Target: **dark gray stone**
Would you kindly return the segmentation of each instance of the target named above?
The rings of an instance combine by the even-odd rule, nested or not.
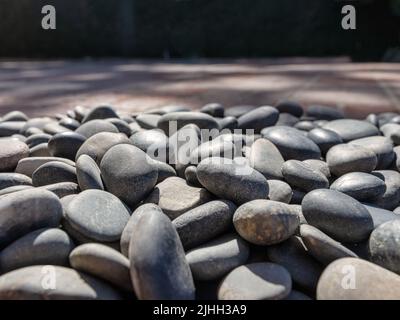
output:
[[[142,300],[153,299],[160,300],[174,300],[195,299],[195,289],[190,268],[186,260],[184,251],[177,232],[168,217],[161,212],[152,210],[141,216],[133,228],[129,251],[131,277],[136,296]]]
[[[204,105],[199,111],[210,115],[214,117],[224,117],[224,108],[221,104],[217,103],[211,103]]]
[[[364,206],[368,211],[373,219],[374,229],[386,222],[389,221],[400,219],[400,215],[398,215],[394,212],[378,207],[376,205],[365,203],[363,203]]]
[[[322,128],[314,128],[308,133],[307,137],[317,144],[323,154],[327,153],[331,147],[335,146],[335,145],[343,143],[342,139],[336,132]]]
[[[331,179],[331,175],[328,164],[325,162],[321,160],[313,159],[307,159],[309,160],[304,160],[303,163],[304,163],[311,167],[313,170],[320,171],[328,180]]]
[[[63,117],[63,118],[59,120],[58,124],[69,129],[74,131],[80,126],[80,122],[77,121],[77,120],[69,118],[70,117]]]
[[[380,170],[378,171],[373,171],[372,174],[378,178],[384,181],[386,187],[386,191],[380,196],[374,198],[371,202],[385,209],[392,210],[396,208],[400,203],[400,173],[396,171],[392,170]]]
[[[168,158],[168,138],[162,131],[158,129],[153,130],[141,131],[134,134],[130,137],[131,143],[148,154],[147,155],[154,159],[164,162],[167,162]]]
[[[32,185],[32,181],[29,177],[19,173],[0,173],[0,190],[2,190],[10,187],[17,186],[25,185],[30,186]]]
[[[233,222],[236,230],[243,238],[251,243],[258,245],[270,245],[282,242],[294,234],[300,223],[297,213],[287,204],[269,200],[254,200],[240,206],[236,211],[233,218]]]
[[[400,124],[393,123],[389,123],[380,127],[381,132],[387,137],[390,138],[395,145],[400,145]]]
[[[183,246],[185,250],[202,244],[220,235],[229,230],[232,226],[232,220],[236,207],[232,202],[224,200],[216,200],[203,204],[188,211],[173,220],[173,224],[177,230]]]
[[[92,120],[82,124],[77,130],[76,128],[75,132],[84,136],[87,138],[89,138],[94,135],[101,132],[104,132],[119,133],[119,132],[118,128],[111,123],[105,120]]]
[[[31,148],[42,143],[47,143],[52,137],[52,135],[44,133],[37,133],[39,134],[34,134],[28,137],[25,141],[26,144]]]
[[[254,130],[255,133],[259,133],[263,128],[268,127],[275,125],[278,120],[279,115],[279,111],[275,108],[270,106],[263,106],[248,112],[238,118],[238,128],[244,130],[251,129],[249,130]]]
[[[35,187],[42,186],[58,183],[65,182],[70,182],[77,183],[76,171],[75,167],[69,165],[61,162],[55,161],[51,161],[53,162],[48,162],[44,164],[34,171],[32,175],[32,182]]]
[[[219,197],[225,199],[230,200],[238,204],[241,204],[256,199],[266,199],[269,191],[267,181],[263,175],[246,164],[238,161],[224,158],[212,157],[201,161],[197,168],[197,177],[201,184],[208,190]]]
[[[30,157],[50,157],[51,155],[48,148],[48,144],[46,143],[42,143],[40,144],[35,146],[31,148],[30,149]]]
[[[14,134],[17,134],[21,132],[21,131],[25,126],[27,122],[19,121],[8,121],[4,122],[1,122],[0,125],[0,137],[8,137]]]
[[[278,180],[268,180],[269,190],[268,199],[275,201],[282,202],[289,204],[291,201],[293,193],[292,188],[285,182]]]
[[[106,119],[106,121],[107,121],[114,125],[119,131],[119,132],[124,134],[128,137],[130,137],[132,135],[132,131],[127,122],[121,119],[115,118]]]
[[[238,128],[238,122],[237,118],[233,117],[229,116],[231,117],[217,118],[214,119],[218,122],[219,128],[221,130],[228,130],[233,131],[233,130]]]
[[[89,189],[95,189],[104,190],[104,186],[101,177],[101,173],[99,168],[95,161],[89,155],[83,154],[77,159],[76,164],[76,171],[77,179],[79,186],[82,191]]]
[[[160,115],[152,114],[139,114],[135,119],[140,126],[145,129],[153,129],[157,128],[158,121],[159,121],[161,117]]]
[[[281,170],[284,160],[281,154],[276,146],[271,142],[265,139],[258,139],[253,143],[251,147],[249,156],[250,164],[254,169],[263,174],[266,179],[276,179],[280,180],[283,179]]]
[[[344,115],[342,111],[336,108],[327,106],[316,105],[312,105],[307,108],[306,113],[307,116],[322,120],[333,120],[340,119],[344,118]]]
[[[352,140],[373,136],[379,136],[379,130],[375,126],[370,123],[366,121],[350,119],[341,119],[339,120],[335,120],[330,122],[323,126],[324,129],[327,129],[335,132],[342,138],[344,142],[348,142]]]
[[[198,181],[197,174],[197,168],[194,166],[190,166],[185,169],[185,178],[188,184],[195,187],[202,187],[201,183]]]
[[[277,123],[274,125],[279,126],[287,126],[291,127],[295,125],[296,123],[300,121],[301,120],[297,117],[289,113],[280,113],[279,116]]]
[[[28,157],[30,158],[25,158],[20,160],[15,170],[16,174],[17,173],[23,174],[29,177],[32,177],[33,172],[38,169],[38,168],[44,164],[52,161],[56,161],[65,163],[72,166],[76,166],[74,162],[68,159],[56,157]]]
[[[193,124],[197,126],[201,129],[218,129],[219,126],[216,120],[212,117],[210,115],[198,112],[174,112],[163,115],[158,122],[157,127],[161,129],[169,136],[170,136],[176,132],[170,132],[169,127],[171,122],[176,122],[176,129],[178,130],[189,124]]]
[[[225,116],[229,116],[233,117],[238,118],[246,113],[247,113],[257,108],[258,107],[247,105],[236,105],[238,106],[233,106],[226,109],[225,112]]]
[[[71,182],[63,182],[59,183],[51,184],[39,187],[39,189],[46,190],[47,190],[53,193],[60,198],[70,195],[78,194],[80,191],[78,184]]]
[[[26,114],[20,111],[12,111],[7,113],[2,117],[1,118],[1,122],[14,121],[28,121],[29,119]]]
[[[156,168],[158,172],[158,175],[157,184],[161,183],[161,182],[170,177],[173,177],[177,175],[177,174],[174,168],[168,164],[164,162],[156,160],[153,160],[153,164]]]
[[[303,114],[303,108],[299,103],[292,101],[280,101],[275,107],[281,114],[283,113],[287,113],[297,117],[301,117]]]
[[[0,172],[9,171],[14,171],[19,161],[20,160],[29,156],[29,149],[26,143],[14,140],[15,139],[0,139]]]
[[[87,112],[82,120],[82,123],[86,123],[92,120],[102,119],[113,118],[119,118],[116,112],[113,108],[113,107],[105,105],[100,106],[96,107],[95,108]]]
[[[233,159],[235,155],[235,146],[232,142],[225,139],[218,138],[213,140],[205,142],[201,144],[195,149],[191,153],[190,160],[191,164],[198,164],[203,160],[210,157],[222,157],[230,159]]]
[[[373,230],[373,221],[368,211],[363,205],[353,198],[347,195],[334,190],[324,189],[310,191],[304,198],[302,202],[302,211],[308,223],[314,226],[338,241],[343,242],[358,242],[366,239]]]
[[[86,139],[87,138],[75,132],[63,132],[65,133],[60,133],[53,136],[48,142],[48,148],[51,156],[65,158],[72,160],[75,160],[76,154],[79,149]]]

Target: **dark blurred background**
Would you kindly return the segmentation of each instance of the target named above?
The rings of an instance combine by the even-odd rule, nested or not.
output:
[[[399,60],[400,35],[400,0],[341,1],[335,0],[180,0],[0,0],[0,57],[43,58],[118,57],[179,58],[261,57],[294,56],[330,56],[347,55],[356,61]],[[46,4],[55,5],[57,12],[57,30],[47,32],[41,28],[41,9]],[[357,30],[346,31],[341,28],[341,8],[348,3],[354,5],[357,10]]]

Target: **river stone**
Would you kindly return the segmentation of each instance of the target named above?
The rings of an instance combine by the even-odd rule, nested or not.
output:
[[[271,200],[254,200],[240,206],[236,211],[233,218],[233,222],[236,230],[243,238],[251,243],[258,245],[270,245],[282,242],[294,234],[299,225],[299,218],[289,205]]]
[[[82,119],[82,123],[86,123],[92,120],[102,119],[113,118],[119,118],[115,110],[110,106],[104,105],[102,106],[98,106],[86,113],[85,117]]]
[[[344,118],[344,115],[342,111],[336,108],[327,106],[316,105],[312,105],[307,108],[306,113],[307,116],[310,117],[322,120],[333,120],[340,119]]]
[[[380,127],[381,132],[387,137],[390,138],[395,145],[400,145],[400,124],[390,123],[389,123]]]
[[[131,144],[131,142],[125,135],[120,133],[101,132],[92,136],[85,141],[79,149],[76,154],[76,159],[78,159],[81,155],[85,154],[91,157],[99,165],[106,152],[114,146],[121,144]]]
[[[237,118],[233,117],[229,116],[231,117],[217,118],[214,119],[218,122],[219,128],[222,132],[222,130],[227,130],[232,131],[238,128],[238,122]]]
[[[94,135],[98,133],[104,132],[119,133],[119,131],[116,126],[105,120],[92,120],[82,124],[77,130],[76,128],[75,132],[84,136],[87,138],[89,138]]]
[[[238,267],[231,271],[222,281],[218,290],[218,300],[279,300],[284,298],[289,295],[292,285],[292,281],[289,273],[285,268],[277,264],[265,262],[263,263],[254,263]]]
[[[43,190],[33,189],[29,189],[12,193],[1,198],[0,205],[0,248],[5,246],[20,237],[34,230],[47,227],[56,227],[59,225],[63,210],[59,200],[53,193]]]
[[[16,173],[15,173],[4,172],[0,173],[0,190],[2,190],[10,187],[17,186],[25,185],[30,186],[32,185],[32,181],[29,177],[22,174]]]
[[[201,129],[206,129],[210,130],[219,128],[217,121],[212,117],[210,115],[198,112],[174,112],[163,115],[158,122],[157,127],[161,129],[170,137],[176,131],[169,131],[170,123],[176,122],[175,128],[178,130],[189,124],[193,124],[197,126]]]
[[[30,158],[25,158],[20,160],[15,170],[16,174],[17,173],[23,174],[29,177],[32,177],[33,172],[38,169],[38,168],[44,164],[52,161],[56,161],[65,163],[69,165],[74,166],[75,164],[74,162],[68,159],[56,157],[28,157]]]
[[[58,121],[58,124],[71,130],[74,131],[80,126],[80,122],[77,121],[77,120],[69,118],[70,117],[64,117]]]
[[[238,163],[238,161],[224,158],[213,157],[202,160],[197,168],[197,177],[201,184],[209,191],[221,198],[233,201],[237,204],[241,204],[256,199],[266,199],[269,191],[267,179],[263,175],[246,164]]]
[[[184,179],[177,177],[171,177],[166,179],[162,182],[156,185],[152,192],[145,201],[147,203],[152,203],[157,204],[170,219],[174,219],[186,212],[192,209],[212,200],[213,198],[211,194],[206,189],[197,187],[189,186]]]
[[[340,144],[331,148],[328,152],[326,156],[326,161],[328,164],[331,173],[337,176],[340,176],[350,172],[358,171],[359,172],[364,172],[368,173],[372,171],[376,168],[378,161],[375,153],[368,149],[364,147],[356,145],[346,144]]]
[[[233,106],[226,109],[225,112],[225,116],[229,116],[233,117],[238,118],[243,115],[256,109],[257,107],[249,105],[236,105],[238,106]]]
[[[393,144],[389,138],[380,136],[374,136],[372,137],[368,137],[351,141],[349,144],[354,145],[358,145],[370,150],[376,154],[378,161],[376,169],[384,169],[388,168],[395,158],[395,154],[393,150]]]
[[[329,182],[325,175],[319,170],[314,170],[311,166],[306,163],[296,160],[288,160],[283,164],[282,169],[282,174],[284,178],[290,185],[301,189],[306,191],[310,191],[316,189],[323,189],[329,187]]]
[[[344,142],[348,142],[352,140],[373,136],[379,136],[379,130],[375,126],[370,123],[366,121],[350,119],[342,119],[338,120],[331,121],[322,127],[335,132],[342,138]]]
[[[20,111],[12,111],[7,113],[2,117],[1,118],[1,122],[14,121],[28,121],[29,119],[26,114]]]
[[[235,155],[235,147],[233,143],[224,139],[216,139],[209,141],[205,142],[200,145],[191,152],[190,160],[191,164],[197,164],[203,160],[210,157],[222,157],[230,159],[233,159]]]
[[[311,225],[304,224],[301,225],[299,230],[301,238],[307,249],[310,254],[317,260],[323,264],[327,265],[333,261],[341,258],[348,257],[358,257],[355,253],[350,250]]]
[[[221,104],[217,103],[211,103],[204,105],[200,110],[200,112],[208,114],[214,117],[224,117],[224,108]]]
[[[129,248],[131,278],[136,295],[141,300],[186,300],[195,298],[195,289],[191,272],[185,257],[185,253],[176,230],[167,216],[161,212],[156,210],[152,210],[140,216],[132,231],[132,235]]]
[[[304,289],[308,292],[315,292],[315,288],[317,287],[318,280],[322,271],[322,267],[317,260],[316,260],[309,254],[300,238],[294,236],[279,244],[267,247],[267,255],[269,260],[286,268],[289,272],[293,280],[299,287]]]
[[[53,162],[48,162],[44,164],[34,171],[32,175],[32,182],[35,187],[47,185],[63,182],[70,182],[77,183],[76,170],[73,166],[61,162],[55,161],[51,161]]]
[[[12,139],[0,139],[0,172],[9,171],[13,171],[16,167],[19,161],[20,160],[29,156],[29,149],[25,142],[16,141]]]
[[[153,164],[156,168],[158,172],[157,184],[160,183],[166,179],[170,177],[178,176],[174,168],[168,164],[164,162],[156,160],[153,160]]]
[[[302,211],[308,223],[319,229],[336,240],[342,242],[358,242],[366,239],[373,230],[373,221],[368,211],[363,205],[353,198],[347,195],[337,191],[328,189],[322,189],[309,192],[304,198],[302,202]]]
[[[386,186],[384,181],[375,176],[371,174],[360,172],[352,172],[344,175],[339,178],[333,182],[330,188],[337,191],[344,193],[358,200],[366,200],[377,197],[382,196],[386,190]]]
[[[37,133],[39,134],[35,134],[28,137],[25,141],[29,148],[31,148],[42,143],[48,143],[48,142],[52,137],[51,135],[43,133]]]
[[[369,239],[369,244],[370,258],[372,262],[377,264],[385,268],[398,274],[400,274],[400,253],[399,249],[400,245],[400,220],[392,220],[394,221],[389,221],[382,224],[373,231]]]
[[[307,137],[317,144],[323,154],[326,154],[329,150],[329,149],[335,145],[343,143],[342,139],[336,132],[329,130],[321,128],[314,128],[308,133]]]
[[[77,247],[70,253],[69,260],[72,267],[76,270],[89,274],[106,281],[125,291],[133,291],[130,275],[130,264],[128,259],[116,250],[104,245],[96,243],[90,243],[88,244],[84,244]]]
[[[306,164],[312,168],[313,170],[320,171],[328,180],[331,179],[331,175],[328,164],[324,161],[315,159],[307,159],[309,160],[304,160],[303,163]]]
[[[30,135],[29,133],[30,129],[35,129],[34,131],[37,133],[42,131],[45,126],[50,123],[56,123],[56,122],[53,118],[47,117],[40,117],[38,118],[32,118],[27,121],[20,130],[20,133],[26,136]]]
[[[366,203],[363,203],[364,207],[367,209],[371,216],[373,220],[374,228],[375,229],[382,224],[389,221],[396,220],[400,219],[400,215],[396,214],[396,212],[391,211],[384,209],[381,208],[375,205]]]
[[[238,118],[238,128],[244,130],[254,130],[255,133],[259,133],[263,128],[273,126],[278,120],[279,115],[279,111],[275,108],[270,106],[262,106],[258,108],[248,112]]]
[[[298,205],[301,204],[301,203],[303,199],[306,194],[306,192],[295,188],[291,190],[293,190],[292,198],[290,204],[294,204]]]
[[[296,123],[300,121],[301,120],[297,117],[289,113],[280,113],[279,116],[277,123],[274,125],[279,126],[287,126],[291,127],[295,125]]]
[[[185,169],[185,178],[188,184],[195,187],[202,187],[201,183],[198,181],[197,174],[197,168],[194,166],[190,166]]]
[[[78,194],[80,191],[78,184],[77,184],[73,182],[61,182],[59,183],[51,184],[39,187],[40,189],[49,191],[55,194],[57,197],[62,198],[66,196],[71,195]]]
[[[0,190],[0,196],[23,190],[35,188],[33,186],[29,185],[16,185],[18,186],[13,186]]]
[[[75,197],[66,208],[65,217],[74,228],[88,238],[102,242],[108,242],[119,241],[123,230],[129,219],[130,213],[121,201],[116,197],[110,193],[99,190],[85,190]]]
[[[158,129],[153,129],[155,130],[151,130],[141,131],[134,134],[130,137],[131,143],[135,146],[147,153],[147,155],[154,159],[164,162],[167,162],[168,158],[168,138],[162,131]]]
[[[278,149],[282,155],[285,160],[295,159],[297,160],[316,159],[320,159],[321,153],[319,147],[313,141],[308,138],[298,130],[290,127],[280,126],[282,127],[275,127],[264,129],[262,132],[262,136],[267,139],[271,141]]]
[[[246,242],[235,234],[226,234],[191,250],[187,252],[186,259],[191,269],[194,280],[203,281],[210,281],[219,279],[235,268],[245,264],[249,256],[249,248]]]
[[[14,134],[22,133],[21,132],[21,131],[25,126],[27,122],[19,121],[8,121],[4,122],[1,122],[0,125],[0,137],[8,137]]]
[[[281,114],[283,113],[287,113],[297,117],[301,117],[303,114],[303,108],[299,103],[292,101],[280,101],[275,107]]]
[[[51,155],[48,148],[48,144],[46,143],[42,143],[40,144],[35,146],[31,148],[30,149],[30,157],[50,157]]]
[[[121,119],[115,118],[110,118],[105,120],[109,122],[112,124],[117,128],[119,132],[124,134],[128,137],[132,135],[132,131],[127,122]]]
[[[307,120],[301,120],[295,124],[294,127],[295,128],[299,130],[306,131],[308,132],[317,127],[317,126],[313,121]]]
[[[68,257],[74,246],[72,239],[62,230],[55,228],[47,228],[45,229],[39,229],[25,235],[13,242],[1,251],[0,252],[0,272],[3,273],[17,269],[33,265],[55,265],[68,266]]]
[[[377,171],[373,171],[372,174],[378,178],[384,181],[386,187],[386,191],[380,196],[378,196],[371,201],[373,203],[385,209],[392,210],[396,208],[400,203],[400,173],[396,171],[392,170],[381,170]]]
[[[61,125],[56,122],[53,122],[46,124],[43,129],[44,132],[49,134],[54,135],[61,133],[67,132],[71,132],[71,130]]]
[[[269,141],[265,139],[258,139],[251,146],[249,158],[251,167],[263,174],[266,179],[276,179],[280,180],[283,179],[281,170],[284,160],[281,154],[275,145]]]
[[[317,291],[317,299],[320,300],[400,300],[400,277],[396,274],[368,261],[355,258],[343,258],[332,263],[325,269],[319,281]],[[345,275],[354,275],[354,281],[345,281]],[[343,287],[343,282],[349,285]],[[345,269],[347,272],[343,273]],[[355,284],[355,286],[350,285]]]
[[[0,300],[95,300],[117,300],[122,299],[119,293],[111,286],[101,280],[83,273],[78,272],[72,269],[59,266],[31,266],[6,273],[0,277]],[[55,288],[48,288],[42,285],[50,273],[54,274],[57,281]]]
[[[75,132],[65,132],[54,135],[49,141],[48,144],[48,148],[51,156],[65,158],[72,160],[75,160],[76,154],[79,149],[86,139],[87,138]]]
[[[285,203],[289,204],[292,198],[293,192],[291,187],[285,182],[278,180],[268,180],[269,190],[268,199],[271,200]]]
[[[232,220],[236,207],[232,202],[225,200],[216,200],[203,204],[188,211],[173,220],[173,224],[177,230],[183,246],[186,249],[194,247],[204,243],[229,230],[232,226]]]
[[[161,116],[162,115],[150,114],[139,114],[135,119],[140,126],[145,129],[153,129],[157,128],[158,121],[160,120]]]
[[[83,154],[77,159],[76,164],[76,171],[77,179],[79,186],[82,191],[89,189],[95,189],[104,190],[103,182],[102,182],[100,170],[96,163],[89,155]]]
[[[106,152],[101,161],[100,168],[105,187],[110,192],[118,197],[129,206],[133,206],[137,204],[147,196],[156,184],[158,176],[157,168],[153,164],[151,159],[141,150],[133,145],[121,144],[112,147]]]

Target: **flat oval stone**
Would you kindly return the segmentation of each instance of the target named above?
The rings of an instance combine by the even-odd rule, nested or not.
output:
[[[178,176],[174,168],[168,164],[167,163],[155,160],[153,160],[153,164],[156,168],[158,172],[157,184],[161,183],[161,182],[170,177]]]
[[[130,267],[132,283],[137,297],[141,300],[186,300],[195,298],[195,289],[190,268],[186,260],[184,251],[177,232],[168,217],[161,212],[152,210],[141,216],[133,228],[130,246]]]
[[[75,130],[80,126],[80,122],[77,121],[77,120],[69,118],[70,117],[64,117],[58,121],[58,124],[64,127],[74,131]]]
[[[145,201],[147,203],[152,203],[157,204],[170,219],[174,219],[186,212],[207,202],[211,201],[213,197],[206,189],[195,187],[188,185],[184,179],[177,177],[171,177],[166,179],[162,182],[156,185],[154,189]]]
[[[26,114],[20,111],[13,111],[6,113],[1,119],[2,122],[11,121],[28,121],[29,118],[28,118]]]
[[[202,187],[201,183],[198,181],[197,174],[197,168],[194,166],[190,166],[185,169],[185,178],[188,184],[195,187]]]
[[[55,194],[57,197],[62,198],[66,196],[71,195],[78,194],[80,191],[78,184],[77,184],[73,182],[61,182],[59,183],[51,184],[39,187],[38,188],[45,190],[47,190]]]
[[[333,120],[340,119],[344,118],[344,115],[342,111],[336,108],[327,106],[316,105],[312,105],[307,108],[306,113],[307,116],[322,120]]]
[[[229,116],[231,117],[217,118],[215,118],[218,123],[220,131],[221,130],[226,130],[233,131],[233,130],[238,128],[238,122],[237,118],[233,117]]]
[[[400,220],[392,220],[384,223],[377,227],[371,234],[369,241],[369,246],[370,258],[372,262],[377,264],[385,268],[398,274],[400,273],[400,251],[399,253],[400,239],[399,235],[400,233]]]
[[[25,141],[26,144],[31,148],[42,143],[48,143],[48,142],[52,137],[52,135],[44,133],[37,133],[39,134],[34,134],[28,137]]]
[[[388,211],[390,210],[383,209],[375,205],[366,203],[363,203],[363,206],[367,209],[371,216],[373,220],[374,228],[375,229],[382,224],[389,221],[396,220],[400,219],[400,215],[396,214],[396,212]]]
[[[343,143],[342,139],[336,132],[322,128],[315,128],[308,132],[307,137],[317,144],[323,154],[326,154],[329,150],[329,149],[335,145]]]
[[[278,149],[282,155],[285,160],[295,159],[297,160],[316,159],[320,159],[321,155],[320,149],[313,141],[308,138],[298,130],[290,127],[280,126],[282,127],[275,127],[264,129],[262,133],[263,137],[271,141]]]
[[[62,216],[63,210],[59,199],[52,193],[44,190],[32,189],[18,191],[2,197],[0,203],[0,247],[3,247],[15,240],[34,230],[47,227],[58,227]]]
[[[191,248],[199,245],[212,239],[228,230],[232,227],[232,220],[236,207],[232,202],[224,200],[215,200],[196,207],[186,212],[172,221],[177,231],[181,240],[182,244],[185,249]]]
[[[105,120],[109,122],[112,124],[117,128],[119,132],[124,134],[129,137],[130,136],[132,135],[132,131],[127,122],[121,119],[115,118],[109,118]]]
[[[0,190],[15,186],[19,186],[23,185],[30,186],[32,185],[32,181],[29,177],[22,174],[16,173],[10,173],[6,172],[8,173],[0,173]]]
[[[267,179],[263,175],[246,164],[239,163],[225,158],[212,157],[202,160],[197,168],[197,177],[201,184],[209,191],[221,198],[233,201],[237,204],[241,204],[256,199],[266,199],[269,191]]]
[[[328,152],[326,156],[326,161],[328,164],[331,173],[337,176],[340,176],[350,172],[358,171],[359,172],[366,172],[368,173],[372,171],[376,168],[378,161],[375,153],[369,150],[364,147],[356,145],[344,144],[340,144],[331,148]]]
[[[79,149],[86,139],[87,138],[75,132],[65,132],[54,135],[48,142],[48,147],[49,151],[52,156],[57,157],[66,158],[71,160],[75,160],[76,154]]]
[[[317,260],[323,264],[327,265],[333,261],[341,258],[348,257],[358,257],[355,253],[350,250],[325,234],[316,228],[310,225],[302,224],[300,227],[300,235],[309,253]]]
[[[311,292],[315,292],[316,287],[323,268],[306,250],[305,247],[300,238],[294,236],[279,244],[267,247],[267,255],[269,260],[282,266],[288,270],[293,280],[299,287]]]
[[[238,106],[233,106],[226,109],[225,112],[225,116],[229,116],[233,117],[238,118],[246,113],[247,113],[257,108],[257,107],[249,105],[236,105]]]
[[[186,255],[186,259],[191,269],[192,273],[194,279],[200,281],[210,281],[219,279],[235,268],[245,264],[249,256],[249,248],[246,242],[236,235],[234,234],[226,234],[191,250]]]
[[[34,188],[33,186],[29,185],[16,185],[18,186],[14,186],[10,187],[0,190],[0,196],[15,192]]]
[[[72,269],[59,266],[31,266],[6,273],[0,277],[0,299],[3,300],[117,300],[122,299],[121,295],[111,286],[101,280],[76,271]],[[48,289],[48,287],[43,285],[45,280],[44,275],[54,275],[56,280],[55,289]]]
[[[32,118],[27,121],[20,130],[20,133],[27,136],[31,134],[26,133],[29,133],[30,129],[35,129],[35,133],[41,132],[46,125],[50,123],[56,123],[56,122],[53,118],[47,117],[39,117],[37,118]]]
[[[88,238],[102,242],[108,242],[119,241],[123,230],[129,219],[130,213],[121,201],[113,195],[107,192],[99,190],[86,190],[75,196],[66,208],[65,217],[71,225],[74,228]]]
[[[167,162],[168,152],[168,138],[162,131],[158,129],[153,129],[155,130],[140,131],[132,135],[130,138],[131,143],[135,146],[147,153],[151,158],[156,159],[160,161]]]
[[[82,191],[90,189],[95,189],[104,190],[104,186],[101,177],[101,173],[99,168],[95,161],[89,156],[84,154],[77,159],[76,164],[76,171],[77,179],[79,186]]]
[[[400,173],[396,171],[392,170],[380,170],[378,171],[373,171],[372,174],[378,178],[384,181],[386,188],[385,192],[381,195],[374,198],[371,202],[385,209],[392,210],[396,208],[400,203]]]
[[[292,101],[280,101],[275,107],[281,114],[283,113],[287,113],[297,117],[301,117],[303,114],[303,108],[299,103]]]
[[[65,163],[72,166],[76,166],[74,162],[68,159],[56,157],[28,157],[30,158],[25,158],[20,160],[15,170],[16,174],[17,173],[23,174],[29,177],[32,177],[33,172],[38,169],[42,165],[51,161],[57,161]]]
[[[89,138],[94,135],[101,132],[104,132],[119,133],[119,132],[118,128],[111,123],[107,121],[103,120],[92,120],[82,124],[77,130],[76,128],[75,132],[84,136],[87,138]]]
[[[121,144],[113,147],[108,150],[103,157],[100,166],[101,171],[104,184],[107,190],[118,197],[129,206],[133,206],[137,204],[147,196],[156,184],[158,175],[157,168],[152,164],[152,160],[141,150],[133,145]]]
[[[308,223],[319,229],[336,240],[342,242],[358,242],[364,240],[369,236],[373,229],[373,221],[368,211],[363,205],[353,198],[347,195],[334,190],[324,189],[310,191],[304,198],[302,202],[302,211]]]
[[[19,121],[7,121],[5,122],[1,122],[0,125],[0,137],[8,137],[14,134],[16,134],[20,133],[23,128],[25,127],[26,123],[27,122]]]
[[[292,188],[285,182],[278,180],[268,180],[269,190],[268,199],[271,200],[285,203],[289,204],[291,201],[293,193]]]
[[[120,248],[121,252],[125,257],[129,257],[129,252],[130,238],[131,240],[133,230],[137,222],[142,215],[155,210],[161,213],[163,213],[160,207],[154,204],[144,204],[140,206],[132,213],[132,214],[127,223],[122,233],[120,241]]]
[[[48,144],[46,143],[42,143],[40,144],[35,146],[31,148],[30,149],[30,157],[50,157],[51,155],[48,148]]]
[[[115,118],[119,118],[116,112],[113,107],[105,105],[101,106],[98,106],[91,110],[87,112],[85,116],[82,120],[82,123],[86,123],[92,120],[99,119]]]
[[[254,200],[240,206],[236,211],[233,218],[233,222],[236,230],[243,238],[251,243],[258,245],[272,245],[284,241],[294,234],[300,223],[298,215],[294,212],[290,206],[286,204],[269,200]]]
[[[361,259],[353,258],[344,258],[335,261],[325,269],[318,283],[317,296],[317,300],[400,300],[400,277],[396,274],[385,269],[377,265]],[[351,276],[347,282],[346,275]]]
[[[282,174],[285,180],[291,185],[306,191],[310,191],[316,189],[323,189],[329,187],[329,182],[325,175],[319,170],[314,170],[311,166],[306,163],[296,160],[288,160],[283,164],[282,169]]]
[[[190,161],[191,164],[197,164],[203,160],[210,157],[222,157],[232,159],[235,157],[235,145],[230,141],[223,139],[213,139],[215,140],[208,141],[201,144],[191,152]]]
[[[378,161],[376,168],[379,169],[384,169],[388,168],[395,158],[395,154],[393,150],[393,143],[388,138],[380,136],[374,136],[372,137],[368,137],[351,141],[349,144],[354,145],[358,145],[370,150],[376,154]]]
[[[199,111],[210,115],[214,117],[224,117],[224,108],[221,104],[217,103],[211,103],[204,105]]]
[[[157,128],[158,121],[160,120],[161,116],[162,115],[150,114],[139,114],[135,119],[140,126],[145,129],[152,129]]]
[[[128,259],[116,250],[104,245],[96,243],[90,243],[88,244],[84,244],[77,247],[71,252],[69,259],[71,266],[76,270],[89,274],[106,281],[125,291],[133,291],[130,275],[130,264]]]
[[[295,124],[294,127],[299,130],[306,131],[308,132],[317,127],[317,126],[313,121],[307,120],[301,120]]]
[[[99,165],[102,159],[106,152],[114,146],[121,144],[131,144],[131,142],[124,134],[118,133],[105,132],[101,132],[92,136],[85,141],[79,149],[76,154],[76,159],[78,159],[81,155],[85,154],[91,157]]]
[[[218,290],[218,300],[277,300],[285,298],[291,292],[292,283],[290,275],[285,268],[277,264],[264,262],[265,263],[255,263],[242,266],[239,267],[230,272],[222,281]]]
[[[55,228],[47,228],[36,230],[25,235],[13,242],[0,252],[0,272],[3,273],[17,269],[34,265],[53,265],[68,266],[68,258],[70,253],[74,247],[74,243],[67,233],[62,230]]]
[[[75,167],[69,165],[58,161],[54,161],[52,162],[48,162],[44,164],[34,171],[32,175],[32,182],[35,187],[47,185],[64,182],[70,182],[77,183],[76,171]]]
[[[279,116],[279,112],[276,108],[269,106],[263,106],[248,112],[238,118],[238,128],[244,130],[249,129],[254,130],[255,133],[259,133],[263,128],[268,127],[275,125],[278,120]]]
[[[281,154],[278,149],[273,143],[266,139],[258,139],[251,146],[249,158],[251,167],[263,174],[266,179],[276,179],[280,180],[283,179],[281,170],[284,160]]]
[[[352,172],[344,175],[339,178],[333,182],[330,188],[337,191],[344,193],[358,200],[365,200],[373,198],[378,197],[384,194],[386,190],[386,186],[384,181],[375,176],[371,174],[360,172]]]
[[[379,130],[375,126],[370,123],[366,121],[350,119],[341,119],[337,120],[331,121],[323,126],[324,129],[327,129],[335,132],[342,138],[344,142],[348,142],[352,140],[373,136],[379,136]]]
[[[315,159],[307,159],[309,160],[304,160],[303,163],[304,163],[311,167],[313,170],[320,171],[328,180],[331,179],[331,175],[328,164],[324,161]]]
[[[67,132],[71,132],[71,130],[61,125],[56,122],[52,123],[50,123],[45,125],[43,129],[44,132],[49,134],[54,135],[61,133]]]
[[[26,143],[9,139],[0,139],[0,172],[9,171],[13,171],[16,167],[19,161],[20,160],[29,156],[29,149]]]
[[[301,120],[297,117],[288,113],[282,113],[282,111],[279,115],[279,117],[277,123],[274,125],[279,126],[287,126],[291,127],[295,125],[296,123],[300,121]]]
[[[193,124],[197,126],[201,129],[218,129],[219,127],[217,121],[212,117],[210,115],[198,112],[174,112],[163,115],[158,122],[157,127],[161,129],[169,136],[175,132],[169,132],[170,123],[176,122],[176,129],[178,130],[185,126],[189,124]]]

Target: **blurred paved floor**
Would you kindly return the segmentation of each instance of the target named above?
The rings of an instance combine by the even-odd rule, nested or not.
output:
[[[344,59],[335,59],[221,60],[174,61],[170,62],[156,61],[123,60],[29,61],[0,61],[0,114],[17,108],[31,115],[50,115],[65,111],[77,105],[92,106],[102,103],[110,103],[120,109],[135,112],[167,104],[181,104],[195,109],[209,102],[219,102],[227,107],[239,104],[262,105],[273,105],[278,101],[284,99],[297,100],[306,106],[312,104],[322,104],[336,106],[343,109],[349,116],[361,118],[372,112],[400,111],[400,64],[373,63],[363,64],[354,64]]]

